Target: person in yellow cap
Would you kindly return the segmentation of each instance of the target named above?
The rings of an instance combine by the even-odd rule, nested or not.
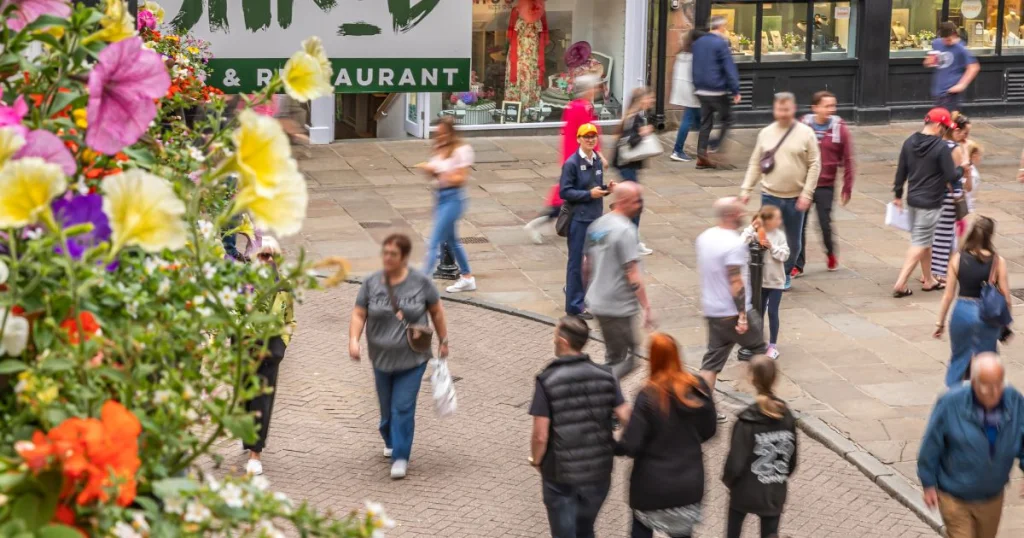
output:
[[[577,131],[578,150],[566,160],[562,168],[560,183],[560,194],[570,213],[570,222],[566,235],[568,243],[568,260],[566,276],[566,313],[588,320],[593,318],[584,308],[583,260],[587,229],[589,225],[603,214],[603,198],[612,192],[615,183],[611,180],[606,184],[604,180],[604,166],[599,154],[595,151],[599,135],[597,127],[590,122],[580,126]]]

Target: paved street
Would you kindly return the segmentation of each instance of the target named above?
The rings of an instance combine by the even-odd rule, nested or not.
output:
[[[338,289],[307,295],[307,302],[298,308],[299,330],[284,360],[268,447],[264,454],[266,473],[274,488],[341,514],[361,505],[366,498],[382,502],[400,525],[389,537],[543,537],[548,532],[537,473],[527,465],[530,423],[527,411],[535,375],[551,356],[552,327],[468,305],[445,303],[451,325],[452,367],[458,393],[459,413],[443,421],[434,414],[426,380],[420,395],[416,436],[409,478],[391,482],[376,425],[379,416],[368,360],[356,365],[347,358],[347,326],[357,287],[347,284]],[[816,442],[801,437],[800,458],[783,524],[783,536],[794,538],[918,538],[938,536],[926,524],[868,480],[859,470]],[[708,481],[704,522],[697,536],[722,536],[727,494],[719,481],[730,425],[705,446]],[[620,459],[613,488],[598,523],[599,536],[626,536],[629,518],[624,487],[629,462]],[[243,469],[244,457],[234,445],[221,446],[227,465]],[[624,383],[630,399],[646,373],[640,368]],[[602,345],[592,343],[589,349],[596,360],[603,360]],[[748,522],[747,537],[756,535],[753,519]]]
[[[835,217],[842,268],[827,274],[814,221],[809,228],[808,274],[797,281],[782,303],[781,364],[785,378],[779,392],[797,408],[823,420],[914,481],[917,447],[931,404],[941,391],[949,342],[931,339],[940,294],[919,292],[903,301],[890,298],[890,290],[908,243],[906,234],[883,227],[884,204],[891,199],[891,183],[899,147],[917,123],[853,129],[859,166],[853,200],[846,208],[837,208]],[[478,157],[469,191],[470,206],[461,230],[480,289],[473,297],[555,317],[562,311],[565,256],[565,243],[550,233],[544,245],[532,245],[520,226],[536,215],[559,171],[555,137],[471,139]],[[408,169],[427,157],[428,146],[423,140],[351,142],[312,148],[301,162],[311,189],[310,217],[298,242],[316,255],[339,255],[349,258],[357,275],[376,269],[379,239],[398,230],[419,238],[413,252],[414,264],[422,260],[422,239],[429,231],[432,200],[424,179]],[[700,313],[693,241],[710,223],[712,200],[736,193],[744,171],[695,171],[693,166],[660,159],[641,175],[647,190],[640,234],[655,253],[643,263],[661,328],[677,337],[686,348],[688,362],[696,364],[704,350],[705,332]],[[1011,283],[1024,284],[1024,216],[1020,211],[1024,187],[1014,181],[1024,128],[1019,121],[976,122],[972,133],[986,148],[979,212],[997,219],[997,248],[1010,261]],[[1003,536],[1019,535],[1024,529],[1024,507],[1014,494],[1004,517]],[[1005,349],[1011,381],[1024,387],[1024,354],[1017,345]],[[728,152],[736,163],[745,164],[755,132],[739,131]],[[742,389],[742,371],[731,362],[722,378]]]

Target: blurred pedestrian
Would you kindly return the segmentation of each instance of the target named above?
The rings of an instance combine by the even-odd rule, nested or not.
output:
[[[976,209],[976,202],[977,194],[980,190],[981,176],[979,167],[984,157],[984,147],[979,143],[972,139],[968,139],[965,146],[968,158],[971,162],[970,173],[970,189],[965,182],[964,189],[969,211],[971,213],[975,213]],[[958,230],[958,238],[962,237],[966,231],[966,225],[962,229]]]
[[[434,141],[432,158],[428,162],[417,166],[434,180],[436,192],[432,231],[428,241],[423,270],[428,277],[434,275],[444,243],[450,248],[460,271],[460,279],[445,290],[450,293],[477,290],[476,283],[471,271],[467,255],[457,231],[457,225],[465,211],[467,198],[464,187],[469,180],[474,158],[473,148],[457,134],[453,117],[445,116],[440,120]]]
[[[705,483],[702,444],[714,436],[717,428],[715,407],[709,387],[703,380],[684,369],[677,341],[664,332],[651,335],[649,377],[636,399],[631,417],[618,444],[617,454],[634,458],[629,487],[629,505],[633,513],[631,538],[652,538],[656,530],[672,538],[690,538],[701,517]]]
[[[349,356],[354,361],[360,361],[360,339],[365,327],[370,361],[372,365],[381,415],[379,430],[384,441],[384,457],[392,459],[391,478],[405,479],[413,443],[417,397],[427,362],[431,357],[431,349],[414,350],[408,331],[427,326],[432,321],[438,345],[438,356],[448,358],[448,334],[444,311],[437,290],[429,276],[407,267],[412,244],[406,235],[392,234],[384,239],[381,252],[383,269],[368,276],[360,286],[349,329]]]
[[[566,279],[566,314],[576,315],[588,320],[594,317],[584,309],[585,290],[583,278],[583,259],[588,227],[604,213],[603,198],[609,194],[614,186],[614,182],[604,183],[604,166],[595,150],[599,136],[597,128],[592,124],[588,123],[578,127],[578,151],[566,161],[562,168],[560,183],[560,195],[564,202],[570,204],[572,214],[567,237],[568,249],[568,257]]]
[[[835,186],[838,174],[838,168],[842,166],[844,175],[840,198],[842,206],[846,206],[851,199],[855,173],[853,158],[853,144],[852,137],[843,119],[837,115],[837,100],[834,94],[827,91],[821,91],[814,94],[812,101],[812,114],[804,115],[803,122],[813,128],[819,143],[821,159],[821,168],[813,197],[814,205],[826,253],[828,271],[835,271],[838,267],[838,259],[832,231],[832,210],[835,197]],[[798,276],[804,272],[807,245],[806,236],[807,223],[809,219],[805,217],[801,237],[801,249],[797,256],[794,266],[793,276]]]
[[[700,373],[711,390],[715,387],[717,376],[723,369],[735,345],[740,345],[751,354],[763,354],[767,349],[764,341],[758,316],[751,306],[751,296],[749,284],[749,250],[740,235],[745,206],[736,198],[721,198],[713,206],[717,225],[703,232],[696,240],[696,253],[701,286],[701,304],[708,328],[708,348],[703,358]],[[718,413],[718,421],[726,421],[725,415]]]
[[[967,47],[962,43],[956,23],[945,21],[938,26],[938,37],[932,41],[931,50],[924,60],[924,66],[936,69],[932,76],[931,93],[937,107],[941,107],[951,111],[959,111],[963,101],[964,93],[980,71],[980,64]]]
[[[576,98],[569,103],[562,115],[562,147],[561,164],[563,164],[579,150],[578,131],[583,125],[590,124],[596,127],[597,117],[593,103],[597,93],[602,87],[601,79],[597,75],[587,74],[576,77],[573,82]],[[594,147],[600,157],[604,167],[607,168],[608,164],[604,156],[600,156],[600,130],[597,129],[598,140]]]
[[[543,501],[547,510],[552,538],[593,538],[595,521],[609,490],[616,443],[613,434],[613,418],[617,418],[621,424],[628,424],[630,411],[615,377],[607,368],[596,364],[582,351],[589,338],[589,329],[584,321],[574,316],[564,316],[557,324],[554,333],[555,358],[537,377],[534,395],[529,412],[533,419],[530,464],[539,470],[542,479]]]
[[[904,185],[907,185],[907,211],[910,223],[911,245],[897,280],[893,287],[893,297],[900,298],[912,295],[912,291],[906,286],[913,269],[920,264],[924,281],[923,291],[934,291],[942,286],[933,276],[931,265],[931,251],[936,228],[939,221],[943,200],[947,191],[953,188],[963,174],[963,169],[954,164],[950,147],[944,142],[943,137],[954,125],[948,110],[935,107],[926,115],[924,129],[911,135],[904,143],[900,153],[894,184],[895,198],[892,203],[899,208],[903,208]]]
[[[708,154],[718,152],[725,141],[733,122],[732,106],[741,102],[738,71],[734,62],[729,41],[728,21],[725,17],[718,15],[711,17],[709,24],[710,31],[696,38],[691,45],[692,55],[692,79],[696,94],[701,106],[700,114],[701,124],[697,150],[697,169],[716,168],[716,164],[709,158]],[[711,135],[714,128],[716,115],[721,128],[717,138],[712,139]]]
[[[933,276],[941,283],[940,289],[945,286],[947,269],[951,252],[956,249],[956,206],[957,200],[965,195],[965,191],[971,188],[970,162],[965,145],[970,129],[970,120],[958,112],[952,112],[951,117],[954,127],[945,133],[945,140],[950,149],[954,163],[960,163],[963,169],[961,178],[944,195],[941,210],[932,245],[932,258],[931,263]]]
[[[722,480],[730,492],[726,538],[740,538],[744,520],[748,514],[756,514],[760,520],[762,538],[777,538],[788,491],[788,481],[797,468],[797,451],[796,420],[784,401],[776,397],[773,390],[777,377],[777,363],[764,356],[758,356],[750,361],[750,381],[757,393],[756,402],[741,412],[733,428],[729,452],[725,463]]]
[[[744,204],[748,204],[751,192],[757,183],[762,183],[762,205],[775,205],[781,209],[790,255],[785,265],[787,276],[784,288],[789,289],[797,257],[802,250],[802,236],[806,212],[812,203],[821,167],[820,149],[814,130],[810,127],[796,120],[796,101],[793,93],[783,92],[775,95],[773,113],[775,122],[760,131],[750,158],[746,175],[741,190],[741,199]]]
[[[625,146],[636,148],[648,137],[654,136],[654,126],[650,125],[649,116],[649,110],[654,106],[655,100],[654,92],[648,87],[633,89],[629,108],[624,115],[613,161],[623,180],[627,182],[639,182],[640,171],[644,166],[646,159],[629,161],[623,157],[619,148]],[[640,242],[639,247],[640,255],[651,255],[653,251]],[[639,227],[642,208],[632,219],[634,226]]]
[[[652,327],[653,319],[639,262],[640,255],[636,227],[630,219],[642,209],[642,187],[633,181],[616,185],[614,209],[593,222],[587,230],[585,273],[590,284],[585,297],[586,308],[598,321],[606,345],[605,361],[619,380],[633,370],[636,341],[634,318],[641,312],[645,328]]]
[[[997,536],[1004,503],[1004,493],[1015,460],[1024,469],[1024,399],[1015,387],[1006,384],[1004,365],[995,353],[983,353],[971,361],[971,385],[955,387],[939,397],[930,417],[918,454],[918,477],[924,489],[924,502],[931,508],[939,508],[948,538],[993,538]]]
[[[555,222],[560,212],[563,201],[559,195],[560,183],[555,183],[549,190],[548,196],[544,207],[540,212],[538,216],[527,223],[524,227],[524,229],[535,244],[543,244],[543,239],[542,228],[549,223]]]
[[[690,131],[696,128],[699,132],[701,121],[701,104],[695,92],[693,80],[693,62],[692,45],[695,38],[703,37],[706,33],[695,29],[689,32],[682,33],[680,37],[680,51],[676,56],[673,71],[673,81],[670,104],[683,107],[683,112],[670,160],[688,163],[692,158],[685,153],[685,144]]]
[[[779,310],[784,291],[786,273],[784,262],[789,258],[790,254],[785,232],[782,228],[782,214],[777,206],[766,205],[761,208],[752,225],[746,228],[741,235],[744,243],[756,242],[767,251],[763,266],[762,295],[760,309],[762,320],[766,316],[769,321],[770,335],[768,348],[765,353],[770,359],[777,359],[780,354],[776,346],[780,327]],[[759,239],[763,230],[764,240]]]
[[[950,322],[951,357],[945,381],[948,388],[959,385],[968,374],[971,358],[983,352],[995,352],[1004,327],[994,326],[981,319],[981,292],[986,285],[995,285],[1003,295],[1008,305],[1012,304],[1006,260],[996,253],[993,242],[995,223],[989,217],[979,216],[974,223],[961,252],[953,255],[950,262],[949,279],[941,304],[934,334],[937,339],[944,333],[947,314],[956,294],[956,302]]]
[[[276,394],[279,369],[289,343],[297,325],[294,313],[294,299],[290,291],[279,291],[274,296],[269,306],[269,314],[280,320],[282,329],[280,333],[267,339],[265,350],[260,349],[257,370],[262,390],[270,389],[269,393],[263,392],[244,404],[246,411],[255,414],[258,428],[256,442],[252,444],[244,443],[243,448],[249,451],[249,460],[246,467],[247,474],[256,475],[263,474],[261,455],[266,446]],[[278,265],[282,252],[276,239],[270,236],[264,236],[256,258],[257,263],[269,267],[275,277],[279,274]],[[262,349],[262,341],[258,345]]]

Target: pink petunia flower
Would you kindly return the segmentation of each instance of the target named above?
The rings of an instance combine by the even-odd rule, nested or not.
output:
[[[70,16],[71,12],[71,8],[70,3],[66,0],[3,0],[0,4],[0,10],[4,9],[13,4],[17,6],[17,10],[13,13],[12,18],[7,21],[8,27],[16,31],[20,31],[28,24],[34,21],[42,15],[52,15],[57,17],[66,18]]]
[[[158,110],[154,100],[165,96],[170,86],[171,80],[160,54],[142,47],[142,39],[137,36],[108,45],[99,55],[97,63],[88,77],[89,99],[87,109],[88,127],[86,137],[86,144],[95,151],[113,156],[127,146],[134,144],[148,129]]]
[[[58,136],[46,130],[39,129],[28,132],[25,136],[25,145],[15,154],[14,159],[20,159],[26,157],[36,157],[41,158],[50,163],[60,166],[65,175],[73,177],[77,170],[77,164],[75,158]]]
[[[143,9],[138,10],[137,23],[137,29],[155,29],[157,23],[156,16],[151,11]]]
[[[7,105],[0,101],[0,128],[10,128],[16,131],[20,136],[25,137],[28,131],[26,127],[22,125],[22,120],[29,110],[23,96],[19,95],[12,105]],[[0,97],[1,99],[4,91],[0,87]]]

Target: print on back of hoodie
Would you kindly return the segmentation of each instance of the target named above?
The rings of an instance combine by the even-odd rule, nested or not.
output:
[[[790,463],[795,447],[795,437],[791,431],[772,431],[774,432],[758,433],[754,435],[755,444],[754,449],[754,455],[758,457],[751,466],[751,470],[762,484],[777,484],[786,482],[790,472]]]

